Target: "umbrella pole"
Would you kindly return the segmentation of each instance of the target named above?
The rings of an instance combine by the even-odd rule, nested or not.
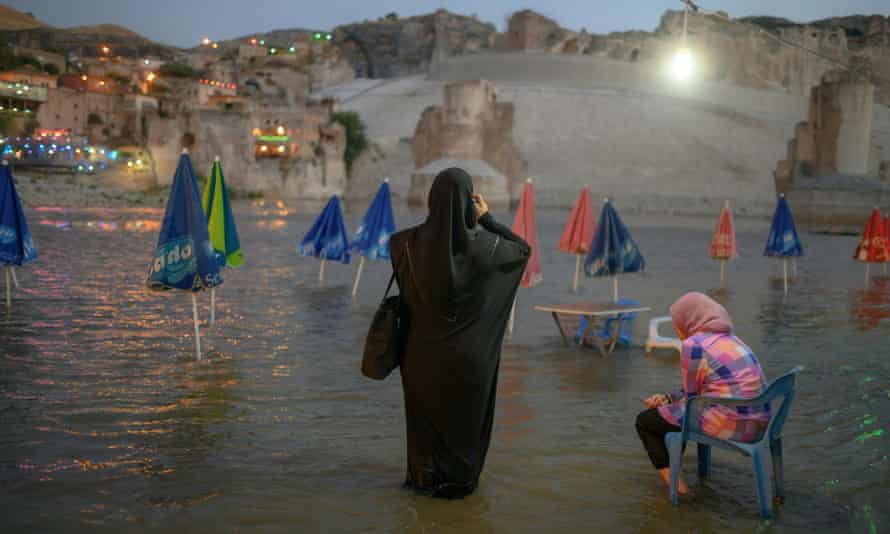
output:
[[[613,301],[617,303],[618,299],[618,280],[617,275],[613,275]]]
[[[866,263],[865,274],[865,281],[866,285],[868,285],[870,274],[870,263]]]
[[[200,337],[197,306],[196,297],[194,292],[192,292],[193,315],[195,334],[195,340],[197,359],[201,361],[201,352]]]
[[[720,280],[722,286],[724,284],[725,276],[725,260],[721,260],[720,263]]]
[[[212,326],[215,324],[215,286],[211,290],[211,299],[210,314],[210,318],[209,325]]]
[[[11,267],[7,266],[4,270],[5,281],[6,299],[6,304],[7,308],[11,308],[11,297],[10,276],[9,271]]]
[[[517,297],[514,297],[514,301],[512,305],[511,311],[508,323],[508,331],[511,337],[513,332],[515,316],[516,304]]]
[[[573,286],[573,292],[577,292],[579,280],[579,275],[581,258],[581,254],[576,254],[576,262],[574,275]]]
[[[356,276],[352,292],[352,297],[355,298],[357,294],[358,289],[365,262],[365,257],[361,256],[358,270]]]
[[[19,282],[18,282],[14,267],[10,265],[10,271],[13,283],[13,284],[17,290],[19,287]],[[886,270],[886,265],[885,267],[885,272]]]
[[[788,283],[787,262],[788,264],[787,258],[783,258],[783,278],[784,292],[787,296],[788,290]]]
[[[322,259],[321,262],[319,274],[319,281],[320,285],[323,285],[324,281],[324,277],[325,261],[326,260]]]

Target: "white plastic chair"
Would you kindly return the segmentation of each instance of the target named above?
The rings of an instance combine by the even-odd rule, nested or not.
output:
[[[658,317],[650,320],[647,340],[645,346],[646,354],[651,353],[653,349],[658,348],[674,349],[681,353],[682,350],[682,344],[681,340],[677,338],[660,336],[658,330],[661,324],[671,322],[671,317]]]

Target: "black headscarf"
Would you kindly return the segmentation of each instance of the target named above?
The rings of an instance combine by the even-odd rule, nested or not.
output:
[[[412,262],[416,263],[413,274],[428,303],[445,304],[448,311],[467,297],[462,293],[472,279],[471,266],[467,254],[471,240],[476,237],[476,210],[472,200],[473,184],[470,175],[460,168],[449,168],[438,174],[431,187],[428,200],[429,214],[425,222],[420,227],[412,248]]]

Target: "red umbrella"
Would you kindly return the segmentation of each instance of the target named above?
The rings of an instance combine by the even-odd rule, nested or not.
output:
[[[523,238],[531,247],[531,256],[527,264],[520,283],[521,287],[532,287],[538,284],[542,279],[541,263],[535,222],[534,195],[531,179],[527,179],[522,192],[512,230],[515,234]],[[512,334],[515,312],[515,299],[509,323],[509,330]]]
[[[729,201],[727,199],[720,214],[710,246],[710,257],[721,261],[721,284],[724,280],[725,261],[737,258],[737,246],[732,214]]]
[[[580,267],[582,256],[588,254],[595,230],[595,221],[588,187],[584,187],[577,200],[559,242],[559,251],[576,255],[576,264],[573,285],[573,291],[577,291]]]
[[[884,218],[885,231],[885,235],[887,238],[888,242],[888,246],[890,246],[890,216],[888,216]],[[887,264],[886,261],[883,267],[884,273],[885,275],[887,272]]]
[[[887,231],[885,227],[885,222],[881,217],[879,209],[875,207],[866,224],[861,238],[854,254],[854,259],[866,263],[866,283],[868,280],[870,263],[882,263],[890,261],[890,248],[888,248]]]

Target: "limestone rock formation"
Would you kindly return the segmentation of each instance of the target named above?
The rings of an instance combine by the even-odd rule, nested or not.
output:
[[[407,18],[389,17],[378,20],[339,26],[333,31],[334,41],[344,52],[355,71],[356,77],[379,78],[395,77],[424,71],[437,53],[447,55],[458,55],[482,49],[490,49],[494,46],[496,31],[494,25],[481,22],[474,17],[462,16],[441,9],[431,14]]]
[[[821,84],[812,90],[808,120],[797,125],[794,138],[788,143],[787,157],[777,164],[775,173],[776,189],[794,199],[800,206],[800,218],[802,222],[833,224],[855,224],[874,202],[882,204],[890,199],[890,184],[886,184],[887,170],[890,165],[890,146],[884,146],[889,140],[886,133],[875,130],[874,85],[862,79],[862,73],[853,72],[827,74]]]
[[[489,81],[476,81],[448,83],[444,89],[444,105],[427,108],[422,114],[415,131],[412,149],[416,171],[412,178],[409,201],[423,203],[431,181],[430,174],[443,165],[433,164],[441,160],[466,161],[468,166],[477,171],[477,185],[482,193],[493,202],[502,203],[518,198],[521,181],[527,173],[527,164],[521,157],[513,139],[514,109],[512,103],[498,103],[494,86]]]

